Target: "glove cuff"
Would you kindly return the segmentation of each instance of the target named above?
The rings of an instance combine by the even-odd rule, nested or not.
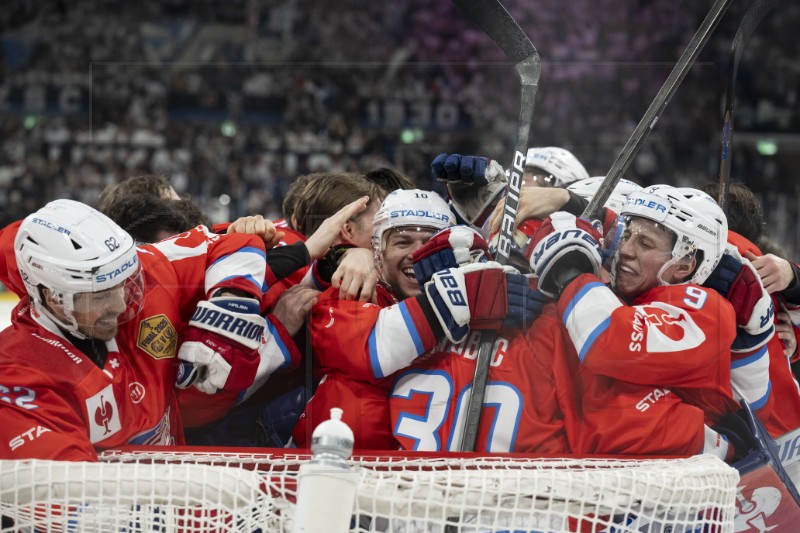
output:
[[[258,314],[260,305],[257,300],[249,298],[229,297],[214,297],[209,300],[199,302],[188,325],[213,332],[221,336],[234,341],[250,349],[256,349],[260,346],[266,327],[266,320]]]

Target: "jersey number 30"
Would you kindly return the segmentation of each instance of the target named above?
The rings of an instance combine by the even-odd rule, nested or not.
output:
[[[414,450],[439,451],[459,451],[472,385],[468,385],[455,392],[453,378],[445,370],[417,371],[413,370],[402,375],[396,382],[392,395],[391,405],[394,434],[399,438],[412,439]],[[498,381],[487,381],[481,428],[489,424],[488,442],[479,445],[486,445],[485,452],[509,452],[514,449],[523,403],[522,395],[518,389],[509,383]],[[456,407],[451,409],[451,403]]]

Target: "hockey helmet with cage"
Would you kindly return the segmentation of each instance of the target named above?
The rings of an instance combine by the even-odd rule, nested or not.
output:
[[[14,244],[17,264],[30,299],[37,311],[47,316],[61,327],[77,337],[86,338],[77,330],[80,326],[75,317],[75,296],[81,293],[95,293],[108,290],[123,284],[127,309],[116,318],[118,324],[133,318],[140,310],[143,298],[143,283],[136,247],[131,236],[105,215],[87,205],[72,200],[62,199],[53,201],[24,219],[19,228]],[[42,287],[49,289],[53,299],[61,305],[67,317],[67,323],[56,317],[43,303]]]
[[[564,187],[576,181],[589,178],[589,174],[577,158],[568,150],[558,147],[537,147],[528,149],[525,164],[526,172],[532,167],[542,169],[547,175],[541,185],[553,187]]]
[[[620,179],[604,204],[604,206],[619,214],[629,194],[642,189],[642,187],[631,181],[624,179]],[[605,176],[594,176],[574,182],[565,188],[570,191],[585,199],[590,201],[598,191],[605,179]]]
[[[406,190],[400,189],[392,192],[385,198],[375,215],[374,220],[372,244],[376,267],[382,274],[383,253],[385,249],[389,230],[402,227],[411,228],[428,228],[436,231],[455,225],[455,218],[447,203],[435,192],[416,189]]]
[[[658,272],[659,283],[666,284],[662,275],[671,265],[689,258],[695,258],[697,263],[691,276],[684,283],[702,284],[716,267],[724,252],[728,233],[727,220],[722,210],[713,198],[698,189],[665,185],[655,185],[630,193],[619,215],[618,220],[604,240],[605,256],[613,260],[610,270],[613,278],[621,239],[629,222],[632,217],[641,217],[659,224],[671,233],[673,240],[673,245],[669,258]]]

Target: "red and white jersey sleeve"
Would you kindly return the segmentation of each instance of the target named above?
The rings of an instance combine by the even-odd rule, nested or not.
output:
[[[437,343],[433,330],[415,297],[386,307],[357,301],[345,301],[338,298],[339,288],[330,288],[320,295],[318,303],[313,307],[310,325],[313,350],[322,372],[335,371],[359,380],[372,381],[382,379],[409,365],[419,356],[435,347]]]
[[[224,288],[241,290],[256,297],[260,300],[263,296],[267,272],[265,251],[262,240],[254,235],[237,234],[219,235],[211,233],[202,225],[194,229],[158,243],[142,246],[139,250],[152,253],[154,249],[171,264],[176,276],[178,298],[183,301],[197,298],[197,290],[202,291],[201,298],[206,298],[216,289]]]
[[[568,341],[560,333],[562,329],[552,306],[525,332],[503,331],[494,341],[481,420],[477,436],[476,451],[488,452],[569,453],[568,434],[578,422],[571,370],[564,352]],[[390,399],[390,409],[394,436],[405,449],[429,451],[460,451],[461,444],[480,342],[480,332],[473,331],[459,344],[448,343],[400,373],[395,380]]]
[[[339,289],[331,288],[321,294],[318,302],[312,309],[310,327],[313,352],[322,380],[293,432],[294,441],[301,447],[309,446],[311,432],[318,423],[329,418],[331,407],[343,408],[342,420],[350,426],[354,433],[354,445],[356,449],[397,449],[398,445],[391,434],[389,415],[388,396],[391,380],[388,376],[407,366],[419,356],[437,345],[434,334],[417,300],[413,298],[389,305],[391,297],[379,298],[386,306],[354,301],[346,301],[338,299]]]
[[[737,409],[730,390],[730,347],[736,334],[735,314],[730,304],[714,291],[696,285],[686,284],[656,287],[639,296],[631,305],[624,305],[608,287],[592,274],[584,274],[570,284],[559,299],[559,311],[581,362],[594,373],[633,383],[668,387],[690,404],[699,406],[712,417]]]

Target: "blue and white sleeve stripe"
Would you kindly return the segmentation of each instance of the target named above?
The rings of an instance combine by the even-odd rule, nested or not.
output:
[[[413,360],[424,352],[423,342],[405,303],[403,302],[381,310],[378,319],[369,336],[369,350],[370,364],[374,378],[383,378],[411,364]]]
[[[610,289],[600,282],[592,282],[581,288],[569,302],[564,311],[562,320],[582,362],[595,341],[610,325],[611,314],[622,305]]]
[[[265,279],[266,271],[266,260],[264,251],[254,247],[246,247],[218,259],[207,268],[205,280],[206,293],[219,284],[230,279],[239,278],[249,281],[260,294],[264,293],[266,289]]]
[[[736,391],[740,393],[747,402],[756,410],[765,405],[769,398],[771,390],[771,385],[769,377],[769,367],[770,361],[767,346],[762,346],[759,350],[746,357],[731,361],[731,381]]]

